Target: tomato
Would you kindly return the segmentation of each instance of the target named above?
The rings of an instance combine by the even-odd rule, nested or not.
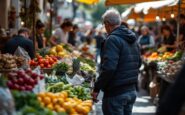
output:
[[[47,60],[46,61],[45,59],[44,64],[46,67],[49,63],[49,61]]]
[[[49,64],[48,63],[47,68],[51,68],[51,65]]]
[[[54,62],[53,58],[52,60],[51,58],[49,61],[49,65],[50,63],[52,65]]]
[[[40,59],[38,60],[39,64],[43,64],[44,60],[45,59]]]
[[[44,68],[44,64],[40,64],[40,67],[43,68]]]
[[[42,56],[38,55],[37,58],[38,60],[42,58]]]
[[[53,57],[53,60],[56,62],[58,59],[55,57]]]

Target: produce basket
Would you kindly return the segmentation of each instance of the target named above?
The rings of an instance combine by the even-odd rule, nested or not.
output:
[[[51,74],[53,70],[52,68],[44,68],[40,70],[44,73]]]

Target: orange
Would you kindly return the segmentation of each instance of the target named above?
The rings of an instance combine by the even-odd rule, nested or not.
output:
[[[44,103],[47,104],[51,103],[51,98],[48,97],[44,97],[43,100]]]
[[[92,103],[84,103],[84,102],[80,104],[83,106],[87,106],[91,108],[92,107]]]
[[[55,99],[55,94],[50,92],[46,92],[45,95],[53,99],[54,97]]]
[[[57,98],[53,98],[52,101],[53,104],[55,104],[59,101],[58,100]]]
[[[61,107],[62,108],[58,108],[57,111],[58,112],[66,112],[66,110],[65,109]]]
[[[66,102],[74,102],[75,100],[71,98],[66,98]]]
[[[64,99],[62,98],[58,98],[58,104],[62,106],[64,103]]]
[[[81,109],[83,109],[83,113],[86,114],[88,114],[90,111],[91,110],[90,107],[86,106],[85,106]]]
[[[52,104],[48,104],[47,107],[48,109],[53,110],[54,108]]]
[[[38,96],[42,98],[45,97],[45,93],[41,92],[43,93],[39,93]]]
[[[63,106],[65,110],[70,110],[72,107],[71,103],[67,102],[65,102],[64,101]]]
[[[82,110],[83,106],[81,105],[77,105],[75,108],[76,111],[80,113],[83,113],[83,108]]]
[[[68,96],[68,92],[64,91],[60,92],[63,94],[66,99]]]
[[[73,108],[72,108],[67,111],[70,115],[73,114],[77,114],[76,110]]]
[[[39,102],[42,102],[42,97],[40,97],[38,96],[37,98]]]
[[[87,100],[82,102],[84,102],[87,103],[85,102],[89,103],[93,103],[92,100]]]

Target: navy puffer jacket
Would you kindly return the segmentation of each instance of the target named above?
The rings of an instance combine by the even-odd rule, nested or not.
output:
[[[95,84],[95,89],[93,89],[97,92],[100,90],[104,91],[104,96],[115,96],[130,90],[135,90],[138,78],[139,68],[141,64],[140,51],[137,43],[137,39],[134,33],[130,30],[124,26],[120,26],[112,31],[112,32],[106,39],[102,48],[102,52],[101,57],[102,59],[100,71],[100,75],[97,80]]]

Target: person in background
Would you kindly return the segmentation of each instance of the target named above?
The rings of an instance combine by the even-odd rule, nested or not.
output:
[[[27,28],[23,28],[18,31],[18,35],[10,39],[5,45],[4,49],[4,53],[7,53],[14,54],[14,53],[18,47],[19,46],[26,50],[31,58],[32,60],[34,57],[34,47],[33,43],[29,38],[29,30]]]
[[[150,29],[146,26],[143,26],[141,29],[141,34],[138,39],[138,43],[139,43],[141,48],[141,52],[142,54],[146,52],[148,49],[153,48],[154,48],[155,44],[155,42],[154,37],[150,35],[149,30]]]
[[[179,114],[182,108],[184,103],[185,103],[185,89],[184,91],[185,85],[185,65],[184,65],[175,82],[168,90],[165,94],[164,98],[163,96],[162,98],[157,109],[156,115],[181,115]]]
[[[180,14],[180,34],[178,39],[177,37],[177,44],[178,46],[183,48],[184,50],[185,48],[185,15],[184,14]],[[183,47],[183,45],[184,45],[184,46]]]
[[[52,45],[56,45],[62,43],[63,43],[67,44],[68,42],[68,32],[70,32],[72,30],[73,26],[72,22],[70,21],[65,21],[61,24],[60,28],[57,28],[52,36],[51,35],[50,41]]]
[[[47,47],[46,46],[46,40],[44,36],[45,26],[39,19],[36,23],[36,49],[39,49]]]
[[[175,42],[176,40],[174,35],[170,27],[171,26],[165,25],[163,27],[162,25],[161,31],[163,40],[162,41],[162,47],[165,47],[166,49],[166,51],[171,51],[175,49],[176,47]]]
[[[104,91],[103,102],[102,107],[104,115],[131,115],[132,111],[133,105],[136,99],[136,87],[138,79],[139,68],[141,64],[140,52],[136,37],[134,33],[123,25],[121,25],[121,17],[118,11],[114,9],[108,9],[103,15],[103,20],[106,31],[107,31],[108,35],[104,42],[102,47],[101,58],[100,74],[95,83],[94,90],[92,94],[93,100],[97,102],[97,96],[100,90]]]
[[[76,46],[77,34],[77,33],[79,30],[78,26],[76,25],[74,25],[73,28],[73,30],[69,32],[68,43],[74,46]]]
[[[101,45],[103,42],[105,38],[105,37],[102,32],[101,30],[97,30],[97,35],[94,36],[94,37],[96,41],[96,61],[98,64],[98,59],[100,56],[101,49]],[[101,28],[100,27],[100,29],[101,29]]]

